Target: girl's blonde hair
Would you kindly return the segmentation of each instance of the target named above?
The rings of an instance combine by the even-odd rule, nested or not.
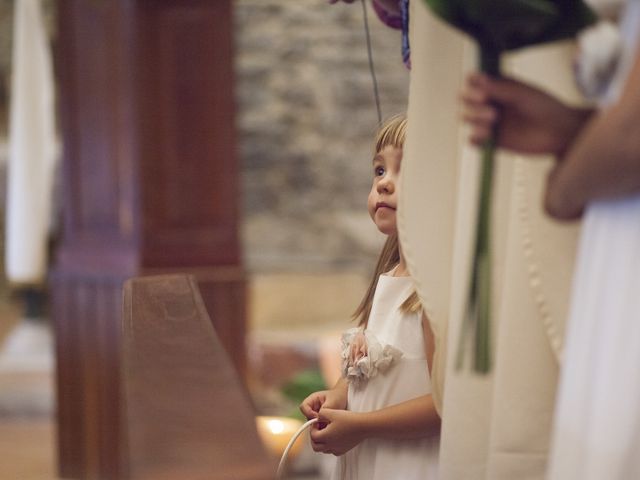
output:
[[[361,302],[351,318],[358,319],[358,325],[366,327],[371,310],[374,296],[379,276],[390,270],[400,262],[400,253],[397,232],[389,235],[383,247],[378,259],[375,270],[367,290]],[[403,113],[390,118],[381,126],[376,135],[375,142],[375,155],[389,145],[399,148],[403,148],[406,136],[407,118]],[[400,307],[401,312],[418,312],[421,308],[421,304],[416,292],[414,291],[403,303]]]

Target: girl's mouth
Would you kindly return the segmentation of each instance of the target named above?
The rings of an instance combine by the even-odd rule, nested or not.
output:
[[[395,208],[388,204],[383,202],[380,202],[376,203],[376,211],[381,208],[387,208],[392,210],[396,210]]]

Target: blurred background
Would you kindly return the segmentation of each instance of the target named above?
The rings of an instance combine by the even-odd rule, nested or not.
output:
[[[244,348],[244,354],[232,353],[259,415],[293,416],[301,396],[331,380],[336,370],[340,331],[350,327],[350,316],[362,297],[384,238],[377,232],[366,211],[366,199],[370,185],[372,145],[377,120],[360,3],[330,5],[324,0],[233,0],[228,18],[217,19],[230,27],[233,48],[231,52],[233,110],[228,117],[235,128],[234,136],[224,138],[237,158],[213,160],[236,162],[237,170],[225,173],[224,182],[237,182],[236,199],[220,199],[211,191],[211,202],[226,202],[237,215],[229,222],[239,253],[219,262],[204,255],[202,266],[195,257],[170,259],[171,249],[156,248],[147,266],[121,271],[118,275],[136,274],[209,268],[218,272],[231,267],[240,272],[241,298],[240,319],[228,319],[226,338],[236,338]],[[56,116],[58,138],[64,152],[56,165],[47,244],[49,273],[41,283],[17,282],[0,275],[0,479],[59,479],[56,385],[60,385],[60,370],[56,381],[56,325],[63,329],[66,319],[50,305],[61,287],[52,285],[68,277],[76,244],[69,240],[78,229],[70,219],[79,199],[67,193],[72,186],[63,166],[71,155],[83,156],[82,150],[69,154],[68,138],[82,146],[83,137],[94,135],[90,121],[76,131],[66,101],[74,97],[67,51],[82,40],[83,28],[76,29],[72,39],[66,29],[75,22],[96,21],[99,28],[102,17],[91,20],[73,1],[41,0],[46,36],[54,56],[54,77],[58,101],[56,112],[67,111],[67,121]],[[408,72],[402,62],[400,32],[382,24],[368,5],[373,55],[384,117],[404,111],[407,102]],[[19,0],[0,0],[0,242],[4,243],[9,141],[9,112],[12,96],[14,14]],[[115,4],[149,4],[111,0],[111,7],[88,1],[85,10],[110,8],[103,38],[118,44],[122,15]],[[323,478],[321,462],[309,452],[302,452],[293,474],[305,478]],[[75,60],[100,45],[92,61],[98,62],[108,47],[89,37],[84,51],[74,50]],[[174,217],[171,223],[192,230],[199,219]],[[81,255],[109,256],[109,247],[84,248]],[[173,139],[178,153],[188,139],[178,131]],[[96,163],[120,152],[114,147],[113,151],[95,153]],[[163,161],[185,162],[179,154],[163,153]],[[83,205],[84,225],[92,225],[91,209]],[[167,138],[175,124],[164,122],[162,130]],[[109,97],[118,101],[117,81]],[[146,243],[135,235],[137,248]],[[198,157],[197,142],[189,146]],[[187,80],[176,88],[189,89]],[[184,7],[203,2],[184,1]],[[80,354],[73,361],[85,362]],[[188,15],[199,15],[196,7]]]

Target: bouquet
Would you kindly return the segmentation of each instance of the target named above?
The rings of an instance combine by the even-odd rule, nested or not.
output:
[[[582,0],[424,0],[434,13],[446,22],[469,35],[477,42],[479,49],[479,69],[492,77],[500,76],[500,57],[503,52],[572,37],[596,20],[596,16]],[[490,209],[494,156],[498,126],[492,137],[482,148],[482,170],[474,254],[466,312],[466,320],[463,326],[457,364],[462,365],[466,338],[472,327],[474,335],[474,370],[485,374],[491,367],[490,336],[491,259],[490,254]]]

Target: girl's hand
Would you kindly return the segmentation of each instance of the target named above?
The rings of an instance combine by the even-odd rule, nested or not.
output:
[[[312,427],[310,434],[311,442],[313,450],[317,452],[328,453],[339,456],[350,450],[361,442],[367,437],[364,434],[364,414],[343,410],[337,410],[323,407],[318,414],[319,422]]]
[[[498,139],[499,146],[522,153],[561,155],[573,141],[593,110],[571,108],[543,91],[516,80],[505,78],[493,78],[481,73],[474,73],[469,76],[464,90],[461,96],[464,109],[463,119],[471,128],[470,140],[473,144],[481,145],[491,137],[495,125],[499,122]]]
[[[347,405],[347,394],[346,389],[341,386],[341,381],[333,389],[316,392],[305,398],[299,407],[303,415],[308,419],[317,418],[320,411],[323,407],[327,408],[345,410]]]

